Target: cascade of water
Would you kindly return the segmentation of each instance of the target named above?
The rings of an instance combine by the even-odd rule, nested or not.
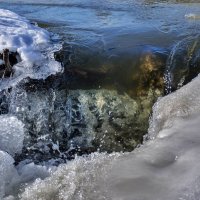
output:
[[[167,61],[166,67],[165,78],[164,76],[165,84],[165,93],[168,94],[181,87],[189,82],[195,77],[197,76],[200,71],[200,65],[199,60],[200,48],[199,35],[193,35],[195,36],[190,36],[178,42],[177,43],[172,49]]]

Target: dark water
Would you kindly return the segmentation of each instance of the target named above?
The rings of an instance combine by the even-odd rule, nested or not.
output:
[[[136,72],[141,64],[140,60],[141,56],[149,52],[157,54],[160,60],[162,60],[164,68],[166,59],[174,45],[179,41],[189,36],[194,35],[198,32],[200,20],[187,18],[186,15],[191,13],[198,16],[199,12],[199,6],[198,1],[170,1],[137,1],[91,1],[85,1],[36,1],[1,1],[0,7],[12,10],[24,16],[32,21],[36,21],[41,26],[54,33],[58,34],[66,50],[70,52],[66,59],[68,64],[73,67],[95,69],[99,72],[105,73],[110,72],[108,79],[95,83],[89,83],[93,88],[102,87],[118,88],[120,90],[128,92],[137,84],[131,78]]]
[[[62,63],[64,71],[55,76],[51,76],[44,80],[26,78],[11,88],[0,92],[0,115],[2,127],[2,132],[8,143],[7,133],[21,138],[20,144],[24,147],[20,153],[9,147],[14,158],[0,150],[0,174],[3,187],[0,191],[0,197],[8,199],[69,199],[73,200],[116,199],[175,199],[198,200],[199,196],[199,174],[198,121],[191,116],[195,113],[198,119],[199,107],[199,79],[182,88],[176,92],[161,99],[152,107],[159,97],[178,89],[195,77],[200,71],[200,46],[199,39],[200,17],[200,5],[198,1],[161,1],[107,0],[103,1],[85,0],[36,1],[30,0],[20,1],[14,0],[10,1],[0,1],[0,8],[9,9],[27,18],[33,22],[53,33],[52,40],[56,43],[62,43],[63,48],[53,56]],[[131,151],[143,142],[143,137],[148,131],[149,126],[149,137],[155,138],[129,154],[118,153],[108,154],[99,152],[124,152]],[[193,133],[189,136],[190,126],[194,126]],[[76,155],[89,154],[89,156],[76,158]],[[153,115],[149,124],[149,118],[153,109]],[[108,176],[111,163],[113,168]],[[3,149],[7,149],[2,142]],[[71,163],[70,158],[75,158]]]

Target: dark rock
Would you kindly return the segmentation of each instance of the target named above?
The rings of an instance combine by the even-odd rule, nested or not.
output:
[[[20,57],[18,53],[16,52],[10,52],[9,49],[3,49],[3,51],[4,52],[0,53],[0,58],[2,61],[2,63],[0,65],[0,77],[2,78],[6,77],[10,77],[12,75],[13,71],[12,67],[19,62],[20,62]]]

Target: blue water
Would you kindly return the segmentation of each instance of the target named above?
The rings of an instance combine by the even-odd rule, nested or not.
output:
[[[114,46],[123,50],[132,48],[136,45],[151,45],[156,46],[169,47],[177,40],[188,35],[193,34],[197,31],[200,24],[200,20],[189,20],[185,18],[185,15],[189,13],[199,13],[199,3],[193,3],[188,4],[182,3],[159,3],[149,3],[150,1],[136,1],[132,0],[118,1],[98,1],[90,0],[78,1],[80,0],[72,1],[65,0],[61,1],[49,1],[47,2],[42,0],[36,1],[29,0],[23,1],[11,0],[13,1],[1,1],[0,8],[9,9],[34,21],[46,23],[51,25],[48,29],[53,32],[57,33],[70,42],[91,46],[94,45],[94,48],[98,48],[100,43],[105,48],[109,48]]]

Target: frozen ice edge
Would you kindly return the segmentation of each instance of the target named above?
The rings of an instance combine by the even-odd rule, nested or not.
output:
[[[61,43],[54,44],[51,40],[51,34],[47,31],[30,23],[28,20],[8,10],[0,9],[0,52],[6,48],[10,49],[12,51],[17,51],[21,57],[21,61],[13,67],[15,71],[14,76],[8,79],[0,79],[0,90],[16,85],[19,81],[27,77],[38,79],[44,79],[50,75],[62,71],[62,67],[58,62],[53,59],[53,53],[61,48]]]

